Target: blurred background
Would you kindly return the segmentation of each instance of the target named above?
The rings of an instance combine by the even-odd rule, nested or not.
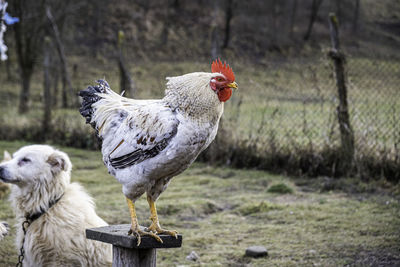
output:
[[[81,148],[99,149],[99,144],[92,131],[78,112],[79,100],[76,93],[100,78],[106,78],[114,90],[135,98],[159,98],[163,96],[166,76],[175,76],[197,71],[209,71],[212,60],[218,57],[228,62],[233,69],[240,88],[227,103],[218,136],[209,149],[200,156],[199,160],[211,163],[273,171],[293,175],[322,176],[356,176],[365,180],[382,178],[396,184],[400,178],[400,2],[396,0],[375,1],[371,0],[267,0],[263,1],[213,0],[148,0],[117,1],[103,0],[59,0],[47,1],[9,0],[6,12],[20,21],[8,24],[4,37],[8,59],[0,62],[0,139],[50,143]],[[336,25],[338,26],[340,47],[332,47],[331,39]]]

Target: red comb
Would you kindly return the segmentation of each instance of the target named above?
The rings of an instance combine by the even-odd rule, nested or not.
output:
[[[212,64],[211,69],[212,73],[221,73],[230,81],[235,81],[235,77],[233,72],[230,66],[229,66],[225,61],[223,65],[220,59],[216,59]]]

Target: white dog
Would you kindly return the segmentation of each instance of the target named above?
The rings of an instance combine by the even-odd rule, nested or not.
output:
[[[0,241],[6,236],[8,232],[8,228],[9,228],[7,223],[5,222],[0,222]]]
[[[0,242],[8,233],[9,228],[7,223],[5,222],[0,222]],[[0,182],[0,198],[7,193],[9,189],[9,185],[5,183]],[[6,151],[4,151],[4,155],[2,163],[7,161],[12,159],[11,158],[10,154]]]
[[[18,250],[23,246],[25,252],[23,266],[111,266],[112,258],[111,246],[99,242],[85,239],[85,229],[108,225],[95,212],[92,199],[78,183],[70,183],[71,162],[66,154],[46,145],[30,145],[22,148],[15,152],[11,160],[0,164],[0,181],[13,184],[10,197],[17,219],[17,232],[16,243]],[[22,229],[23,221],[30,221],[25,223],[26,235]]]

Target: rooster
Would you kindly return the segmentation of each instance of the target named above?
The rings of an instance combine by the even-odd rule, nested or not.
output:
[[[128,204],[132,223],[128,234],[136,236],[138,247],[141,241],[141,236],[148,235],[163,243],[158,234],[166,234],[177,237],[177,231],[171,231],[161,228],[158,217],[155,203],[159,196],[168,186],[172,178],[187,169],[202,151],[207,148],[216,136],[219,122],[223,112],[224,104],[232,95],[232,89],[238,88],[233,71],[228,64],[222,62],[218,59],[211,64],[211,73],[197,72],[175,77],[167,77],[166,91],[164,99],[150,100],[139,100],[126,98],[113,92],[105,80],[99,80],[97,84],[78,93],[83,98],[80,113],[95,130],[97,135],[102,141],[102,153],[104,163],[108,170],[122,185],[122,190]],[[146,192],[151,214],[151,225],[143,230],[139,226],[135,210],[135,201]]]

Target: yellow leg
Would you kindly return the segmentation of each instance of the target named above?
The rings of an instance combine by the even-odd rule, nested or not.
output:
[[[137,239],[137,246],[139,246],[141,242],[141,236],[147,235],[151,236],[157,240],[158,241],[162,243],[162,241],[160,237],[155,234],[151,232],[147,232],[140,229],[137,218],[135,208],[133,201],[127,198],[126,199],[127,203],[129,208],[131,219],[132,224],[130,230],[129,229],[128,235],[134,235]]]
[[[174,230],[170,231],[168,230],[162,229],[159,223],[155,202],[148,196],[147,195],[147,200],[149,204],[150,208],[151,215],[150,219],[152,220],[152,224],[146,229],[147,231],[152,232],[159,234],[166,234],[176,237],[174,238],[178,238],[177,233],[178,235],[178,232]]]

